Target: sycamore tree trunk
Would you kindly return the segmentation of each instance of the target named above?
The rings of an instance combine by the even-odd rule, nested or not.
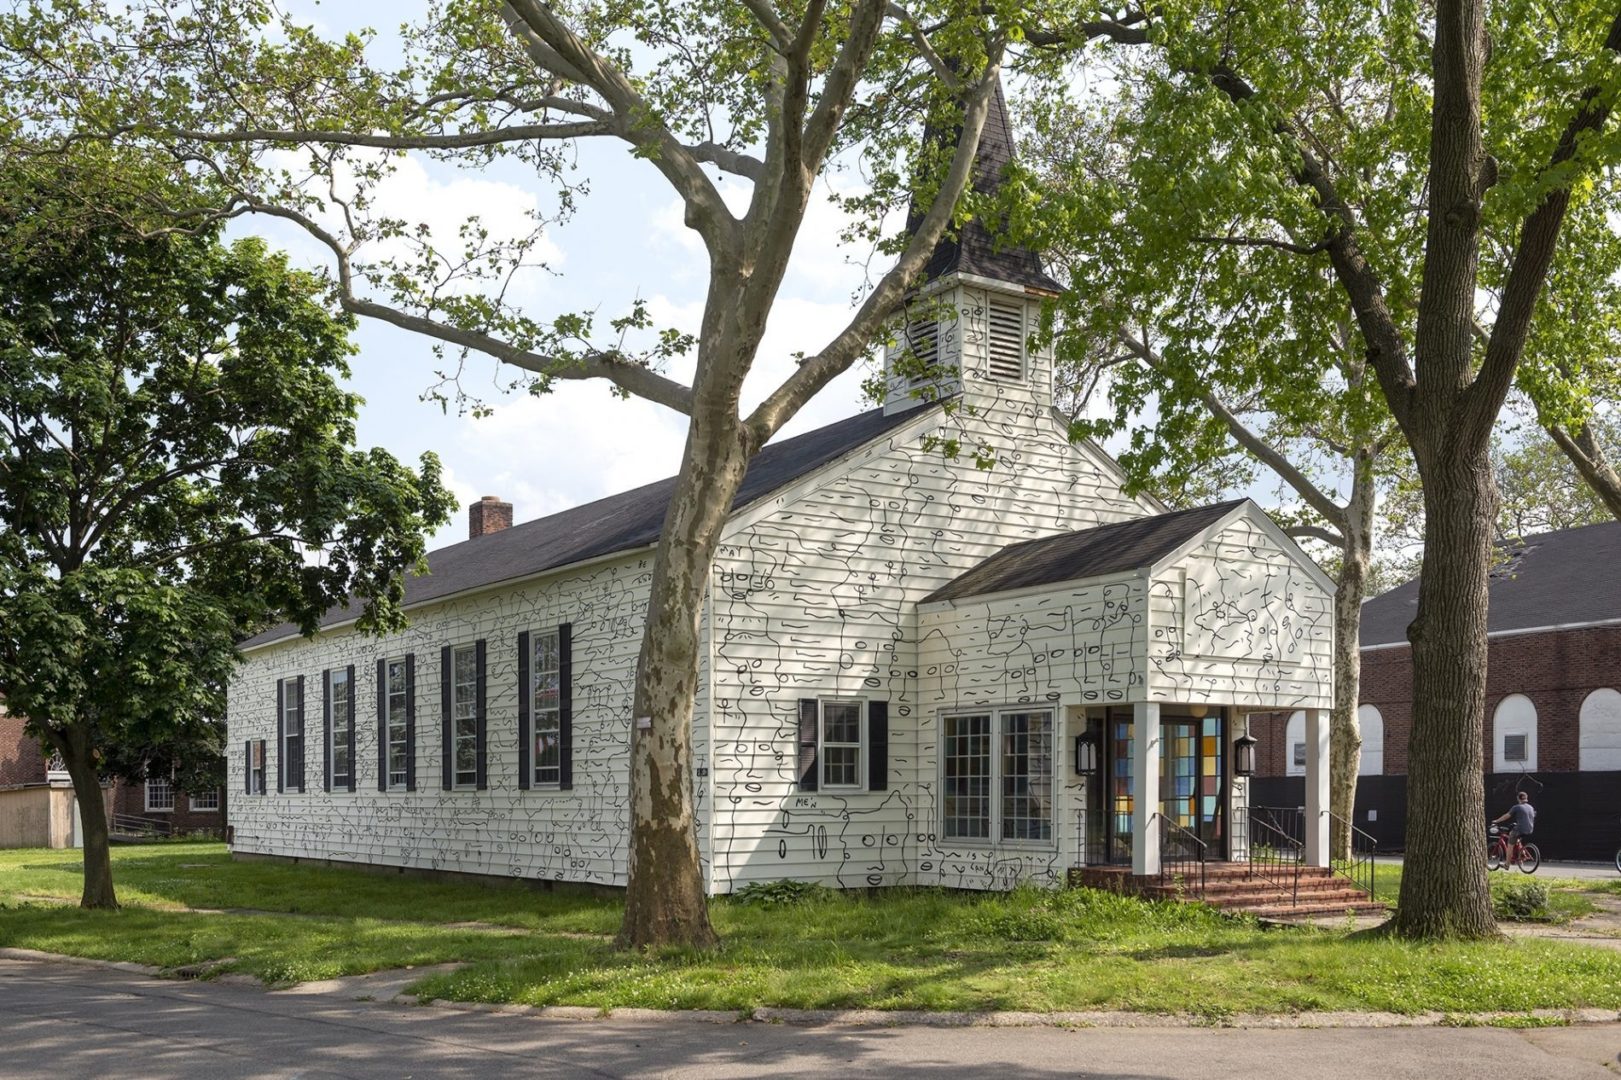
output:
[[[1409,743],[1407,857],[1393,929],[1400,936],[1424,938],[1484,938],[1498,934],[1488,889],[1484,842],[1483,721],[1485,703],[1487,591],[1497,494],[1486,444],[1448,448],[1418,456],[1424,495],[1426,528],[1417,615],[1408,630],[1413,666],[1413,716]]]
[[[81,907],[88,909],[116,909],[119,905],[115,893],[110,862],[110,844],[104,795],[90,732],[85,725],[76,724],[66,729],[49,733],[50,741],[61,756],[72,781],[83,827],[83,884]]]
[[[692,725],[698,676],[702,609],[719,540],[754,450],[737,415],[742,380],[752,361],[763,319],[755,326],[743,312],[713,300],[708,306],[684,456],[655,557],[648,612],[635,683],[631,753],[631,835],[625,915],[616,944],[626,950],[675,945],[707,950],[718,942],[709,920],[697,833],[693,792]]]
[[[1334,600],[1334,703],[1331,715],[1330,797],[1331,812],[1330,853],[1332,861],[1345,862],[1351,858],[1351,839],[1362,742],[1358,713],[1360,693],[1360,608],[1366,592],[1372,545],[1374,493],[1371,453],[1360,453],[1356,459],[1351,493],[1345,514],[1341,565]]]

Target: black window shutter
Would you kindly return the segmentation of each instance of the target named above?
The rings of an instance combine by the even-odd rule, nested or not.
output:
[[[518,652],[517,675],[518,720],[518,787],[527,791],[531,785],[532,772],[530,755],[531,747],[530,631],[521,631],[518,636],[517,646]]]
[[[442,718],[441,728],[442,788],[448,791],[454,787],[453,762],[453,733],[452,722],[453,700],[453,648],[445,645],[441,651],[441,696]]]
[[[799,791],[818,791],[818,745],[819,707],[817,699],[799,699],[798,708],[798,745]]]
[[[323,672],[322,680],[323,696],[323,791],[332,792],[332,671],[328,669]]]
[[[888,790],[888,703],[884,701],[873,701],[867,703],[868,721],[868,791]]]
[[[377,708],[378,730],[378,790],[386,792],[388,788],[389,758],[388,745],[387,703],[388,699],[387,664],[386,659],[379,659],[377,663]]]
[[[252,740],[245,740],[245,782],[244,793],[249,795],[253,794],[252,780],[253,776],[253,763]]]
[[[558,625],[559,668],[559,789],[566,790],[572,789],[572,624],[566,622]]]
[[[278,679],[276,704],[277,709],[276,737],[278,766],[277,771],[277,792],[282,793],[285,789],[285,701],[286,685],[285,680]]]
[[[414,653],[407,653],[405,659],[406,683],[406,732],[407,736],[406,757],[406,791],[416,791],[416,689]]]
[[[298,736],[297,741],[298,755],[296,760],[289,763],[294,770],[288,784],[297,792],[302,794],[305,790],[305,767],[307,740],[307,729],[305,703],[305,675],[299,674],[296,682],[298,697],[297,714]]]
[[[475,645],[476,667],[476,786],[478,790],[487,790],[487,764],[486,743],[487,727],[486,704],[487,697],[486,676],[486,665],[487,645],[485,639],[479,639]]]
[[[355,679],[355,667],[349,664],[346,669],[348,694],[347,699],[347,747],[349,764],[347,782],[347,791],[355,792],[358,769],[358,764],[355,753],[356,735],[356,709],[357,687]]]

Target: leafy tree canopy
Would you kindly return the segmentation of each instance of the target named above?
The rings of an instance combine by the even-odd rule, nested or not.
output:
[[[0,159],[0,684],[7,706],[66,758],[88,818],[93,814],[79,780],[103,770],[138,772],[165,747],[208,740],[206,728],[224,715],[223,691],[241,634],[285,617],[311,632],[323,611],[354,594],[363,629],[401,626],[402,573],[422,560],[425,532],[446,520],[452,505],[431,455],[413,471],[383,452],[353,449],[357,399],[338,382],[347,372],[349,317],[332,315],[325,286],[253,240],[223,243],[219,219],[190,221],[167,212],[185,181],[165,162],[86,143],[64,154],[8,153]]]

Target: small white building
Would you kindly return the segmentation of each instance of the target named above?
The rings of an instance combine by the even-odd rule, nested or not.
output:
[[[794,878],[843,887],[929,884],[978,889],[1062,881],[1068,868],[1106,860],[1158,872],[1161,835],[1198,836],[1211,859],[1242,857],[1245,779],[1234,775],[1231,749],[1249,711],[1304,710],[1313,720],[1310,857],[1321,864],[1326,845],[1327,710],[1332,700],[1332,583],[1248,500],[1170,514],[1152,500],[1123,494],[1120,469],[1095,445],[1073,442],[1053,403],[1051,355],[1028,347],[1042,298],[1057,288],[1030,251],[999,250],[974,222],[936,252],[909,336],[913,353],[938,364],[941,401],[921,402],[898,374],[887,406],[766,447],[751,466],[715,560],[704,618],[694,735],[699,842],[710,892],[727,893],[747,882]],[[472,539],[431,554],[430,574],[407,581],[408,631],[379,639],[355,632],[352,613],[334,612],[313,640],[282,627],[251,639],[229,695],[231,841],[235,852],[610,885],[625,883],[632,683],[648,598],[653,549],[672,485],[668,480],[534,521],[488,532],[498,506],[476,504]],[[987,128],[979,182],[994,183],[1012,148],[1000,111]],[[1096,762],[1082,762],[1077,740],[1090,739]]]

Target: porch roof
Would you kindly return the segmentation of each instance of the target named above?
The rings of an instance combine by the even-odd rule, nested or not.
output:
[[[1154,565],[1250,500],[1240,499],[1212,505],[1135,519],[1010,545],[924,598],[924,604],[1120,573]]]

